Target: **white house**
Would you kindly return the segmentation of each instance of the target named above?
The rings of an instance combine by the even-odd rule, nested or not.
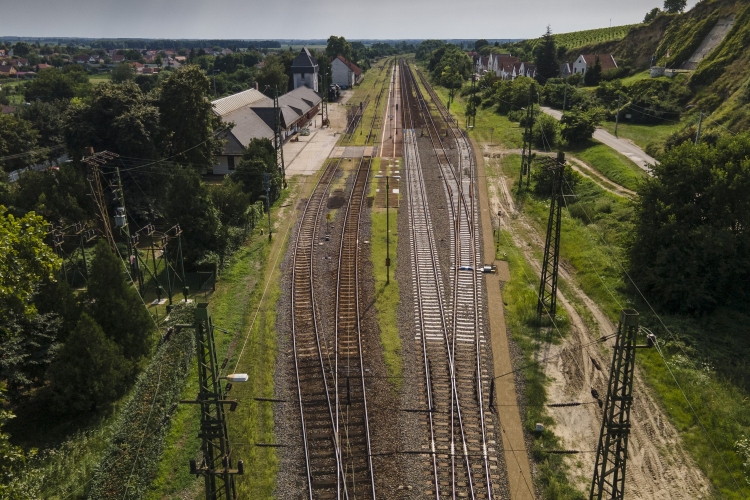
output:
[[[357,81],[362,72],[360,68],[346,59],[342,55],[338,55],[331,63],[332,73],[332,83],[337,84],[343,87],[352,87]]]
[[[318,84],[319,66],[317,62],[306,47],[303,47],[300,52],[293,61],[291,68],[293,76],[294,89],[304,86],[316,92],[318,91]]]
[[[581,54],[572,65],[572,74],[584,74],[589,67],[594,67],[597,55],[595,54]],[[598,55],[603,72],[608,70],[617,68],[618,67],[614,58],[611,54],[598,54]]]

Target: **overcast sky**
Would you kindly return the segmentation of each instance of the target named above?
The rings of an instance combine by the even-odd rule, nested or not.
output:
[[[345,36],[349,39],[368,38],[392,39],[407,38],[532,38],[541,35],[549,23],[555,33],[606,27],[640,22],[647,11],[663,4],[659,0],[411,0],[0,0],[0,36],[37,36],[125,38],[229,38],[251,39],[326,38],[332,34]],[[689,8],[698,0],[688,0]]]

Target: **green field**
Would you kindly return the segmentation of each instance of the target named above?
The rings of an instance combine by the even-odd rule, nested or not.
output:
[[[681,123],[672,123],[656,125],[647,125],[624,123],[620,122],[618,126],[618,137],[630,140],[642,149],[645,149],[651,143],[663,142],[668,136],[682,127]],[[615,123],[607,121],[600,126],[614,135]]]
[[[648,176],[645,172],[629,159],[611,148],[595,140],[591,140],[586,144],[582,146],[568,149],[573,155],[598,171],[605,177],[611,181],[633,191],[637,190],[639,182]]]

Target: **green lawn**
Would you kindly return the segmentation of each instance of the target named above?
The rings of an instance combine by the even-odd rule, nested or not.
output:
[[[606,178],[631,190],[637,190],[639,182],[648,176],[645,172],[629,159],[605,145],[595,140],[592,140],[585,145],[575,148],[568,149],[574,156],[583,161],[597,170]]]
[[[648,145],[653,142],[663,142],[672,133],[680,129],[682,125],[678,123],[674,123],[655,125],[651,125],[633,124],[620,122],[618,126],[618,137],[630,140],[642,149],[645,150]],[[602,128],[614,134],[615,123],[607,121],[602,124]]]
[[[650,78],[650,70],[647,70],[640,72],[625,78],[620,79],[623,85],[629,85],[638,81]]]
[[[100,73],[102,74],[89,75],[89,82],[94,85],[103,84],[101,83],[109,82],[111,79],[111,74],[107,73]]]
[[[261,236],[257,230],[244,247],[233,256],[230,265],[221,275],[216,291],[209,299],[210,309],[215,326],[232,333],[214,332],[219,360],[229,357],[226,369],[234,369],[238,355],[244,343],[245,349],[236,372],[249,373],[249,383],[236,385],[229,395],[242,401],[235,411],[227,414],[230,439],[235,450],[235,459],[242,459],[251,473],[238,478],[237,486],[241,498],[271,498],[278,466],[274,448],[259,448],[251,445],[257,442],[274,442],[272,406],[267,403],[256,402],[253,397],[273,397],[273,376],[276,353],[276,304],[280,294],[278,265],[274,265],[268,289],[264,288],[270,249],[267,234]],[[157,475],[150,488],[149,499],[196,497],[204,485],[189,474],[188,462],[199,451],[200,441],[196,437],[199,431],[199,408],[194,405],[181,405],[174,414]],[[273,223],[285,230],[288,213],[280,221],[277,208],[288,201],[291,189],[283,192],[271,211]],[[185,399],[194,399],[197,392],[197,370],[192,368],[181,397]],[[274,238],[284,238],[286,233],[276,233]],[[293,187],[298,179],[293,179],[288,182]],[[285,248],[286,241],[279,243]]]

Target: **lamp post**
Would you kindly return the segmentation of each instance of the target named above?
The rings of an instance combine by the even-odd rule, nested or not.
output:
[[[386,191],[385,195],[386,203],[386,243],[387,251],[385,264],[386,268],[386,285],[390,284],[390,252],[389,250],[390,244],[389,217],[389,197],[390,193],[389,182],[390,178],[400,179],[400,176],[376,175],[375,178],[386,178]]]

